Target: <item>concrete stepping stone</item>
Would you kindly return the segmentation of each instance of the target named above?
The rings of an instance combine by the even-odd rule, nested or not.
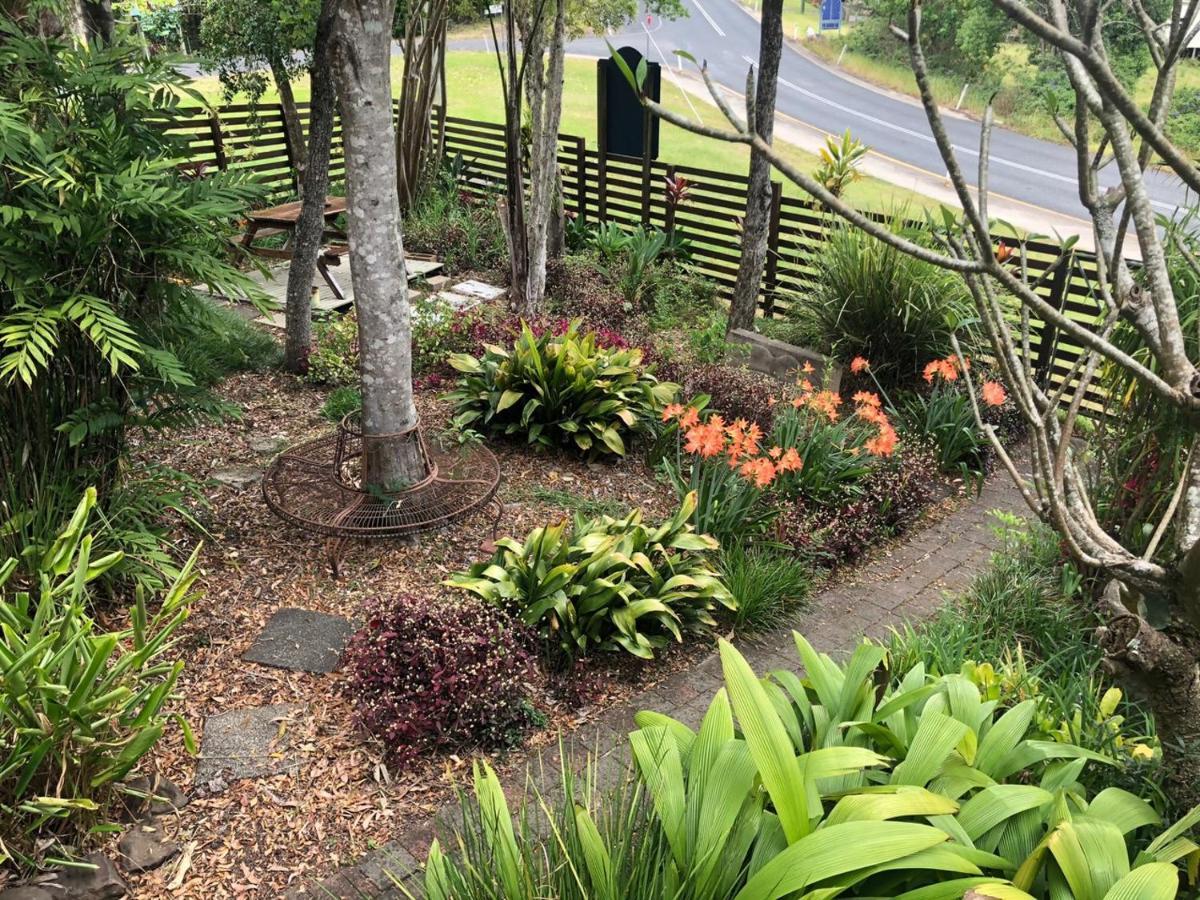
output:
[[[266,706],[227,711],[207,717],[195,778],[195,783],[216,790],[223,789],[227,781],[277,774],[294,765],[280,746],[280,739],[284,734],[286,721],[304,710],[303,704],[275,704]]]
[[[456,284],[450,289],[455,293],[477,298],[486,301],[492,301],[506,294],[506,289],[488,284],[477,280],[466,280]]]
[[[248,661],[278,668],[322,674],[331,672],[336,669],[343,651],[355,628],[353,623],[343,617],[297,608],[281,608],[273,614],[256,640],[242,658]]]
[[[484,301],[476,296],[457,293],[453,290],[444,290],[436,293],[436,299],[455,312],[462,313],[478,306]]]
[[[254,466],[242,465],[234,465],[214,470],[210,477],[219,484],[229,487],[236,491],[240,491],[259,483],[263,477],[263,470]]]

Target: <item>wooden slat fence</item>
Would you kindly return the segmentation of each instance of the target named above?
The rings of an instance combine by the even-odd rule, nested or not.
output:
[[[735,281],[740,251],[740,226],[748,180],[744,174],[719,172],[656,160],[646,170],[640,158],[609,156],[605,159],[580,136],[560,135],[558,151],[566,209],[590,222],[613,221],[681,229],[691,243],[692,263],[728,297]],[[251,174],[265,185],[273,203],[295,194],[295,167],[278,106],[226,105],[214,113],[199,107],[183,108],[163,127],[182,140],[184,160]],[[831,221],[808,201],[784,195],[777,181],[773,186],[768,262],[759,303],[765,316],[776,315],[800,301],[819,272],[821,248]],[[502,125],[445,115],[435,109],[433,127],[443,135],[446,155],[463,159],[462,188],[477,195],[501,192],[506,174]],[[1070,318],[1090,327],[1102,312],[1093,291],[1096,263],[1091,255],[1077,252],[1072,261],[1037,289],[1044,298]],[[1059,338],[1053,325],[1036,322],[1030,340],[1044,384],[1057,385],[1067,376],[1081,349]],[[689,196],[669,224],[664,178],[684,176],[690,184]],[[1058,251],[1052,244],[1028,244],[1029,271],[1034,278],[1047,271]],[[335,123],[331,178],[336,183],[344,176],[340,123]],[[1095,410],[1103,404],[1103,396],[1093,388],[1086,404]],[[307,127],[308,106],[301,104],[301,119]]]

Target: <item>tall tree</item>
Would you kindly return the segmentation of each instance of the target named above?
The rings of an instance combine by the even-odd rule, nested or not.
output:
[[[297,184],[302,185],[306,163],[306,142],[292,86],[293,79],[308,71],[315,38],[314,32],[320,0],[207,0],[200,31],[205,53],[205,69],[217,73],[228,99],[243,92],[254,103],[259,102],[269,86],[265,72],[270,74],[278,94],[287,137],[297,174]]]
[[[1177,5],[1160,21],[1135,2],[1142,39],[1158,73],[1148,103],[1140,105],[1114,69],[1106,49],[1104,21],[1111,5],[1100,0],[1048,0],[1045,15],[1020,0],[990,0],[1013,24],[1054,49],[1066,69],[1074,97],[1073,121],[1058,124],[1077,154],[1079,199],[1089,213],[1097,254],[1093,287],[1101,309],[1090,327],[1066,315],[1037,292],[1046,278],[1033,276],[996,233],[988,211],[988,160],[993,118],[988,108],[981,125],[976,192],[968,183],[934,97],[922,41],[922,0],[910,0],[906,29],[896,29],[906,46],[930,128],[963,212],[946,214],[938,231],[940,247],[920,246],[863,215],[782,157],[735,114],[704,72],[711,93],[734,130],[705,127],[643,97],[654,112],[683,128],[723,140],[748,144],[765,155],[776,169],[844,219],[897,249],[961,275],[973,298],[996,363],[1029,430],[1031,478],[1025,478],[991,427],[983,423],[974,387],[967,381],[976,419],[1032,512],[1055,529],[1075,561],[1109,580],[1100,604],[1107,621],[1098,633],[1107,669],[1146,700],[1154,715],[1174,799],[1184,807],[1200,802],[1200,445],[1200,352],[1195,320],[1187,322],[1168,259],[1183,267],[1190,284],[1200,277],[1200,254],[1189,226],[1162,229],[1147,188],[1147,167],[1156,160],[1192,191],[1200,191],[1200,166],[1171,142],[1163,127],[1184,50],[1200,28],[1200,4]],[[1108,531],[1097,517],[1091,466],[1076,445],[1090,389],[1103,372],[1117,369],[1161,410],[1170,411],[1188,451],[1176,464],[1178,474],[1147,550],[1134,550],[1130,536]],[[1039,319],[1081,350],[1061,380],[1041,379],[1029,333]],[[1123,255],[1127,235],[1139,245],[1141,265],[1134,268]],[[1068,240],[1049,272],[1071,264],[1074,240]],[[1100,171],[1112,163],[1121,183],[1101,189]],[[1113,339],[1119,327],[1134,346]]]
[[[759,291],[766,259],[771,206],[770,160],[752,147],[745,210],[743,221],[741,254],[730,306],[727,329],[753,329]],[[776,90],[782,43],[782,0],[764,0],[761,18],[759,64],[753,108],[748,110],[752,117],[751,127],[769,144],[772,140],[776,100]]]
[[[286,336],[284,365],[288,371],[299,373],[306,368],[311,342],[311,305],[312,287],[325,229],[324,205],[329,185],[329,167],[336,98],[333,77],[333,43],[338,0],[322,0],[317,22],[310,73],[311,93],[309,131],[307,147],[308,164],[302,175],[302,208],[293,240],[293,253],[288,275],[285,312]]]
[[[405,437],[418,425],[412,390],[411,319],[401,234],[401,219],[397,195],[390,67],[392,25],[395,0],[342,0],[337,11],[338,32],[334,55],[342,111],[351,269],[359,329],[364,481],[370,486],[390,491],[420,480],[427,473],[416,442]]]

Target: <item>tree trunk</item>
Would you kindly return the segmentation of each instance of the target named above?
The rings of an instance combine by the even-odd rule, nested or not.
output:
[[[291,153],[293,166],[296,172],[296,183],[302,198],[307,165],[306,142],[295,100],[289,75],[283,63],[273,61],[270,66],[280,99],[280,105],[289,148]]]
[[[1105,652],[1105,669],[1135,696],[1144,700],[1152,712],[1164,759],[1164,770],[1172,804],[1178,809],[1188,809],[1200,803],[1200,665],[1200,642],[1194,636],[1174,631],[1170,634],[1154,628],[1137,614],[1129,612],[1117,598],[1120,588],[1114,580],[1105,592],[1106,606],[1112,614],[1107,625],[1098,630],[1099,643]]]
[[[565,0],[555,0],[555,12],[548,43],[540,38],[544,24],[534,22],[525,38],[526,70],[525,94],[531,111],[530,128],[530,193],[528,213],[526,217],[528,256],[525,286],[518,309],[523,315],[534,316],[543,313],[545,298],[546,266],[551,244],[551,219],[561,211],[557,154],[557,137],[561,117],[565,48]],[[542,60],[544,48],[548,50],[548,60]]]
[[[358,316],[363,440],[363,482],[368,486],[391,492],[423,478],[426,473],[416,442],[404,436],[418,426],[411,379],[412,350],[410,313],[397,194],[390,75],[391,29],[395,0],[343,0],[338,9],[339,34],[335,52],[339,94],[342,107],[351,272]]]
[[[766,258],[771,203],[770,162],[757,150],[752,149],[742,239],[742,250],[728,318],[728,329],[753,329],[758,296]],[[764,0],[761,21],[759,67],[757,78],[754,117],[755,128],[765,141],[771,142],[775,115],[776,89],[782,42],[782,0]]]
[[[447,18],[447,0],[422,0],[410,7],[405,25],[404,46],[404,65],[396,137],[396,147],[398,178],[397,187],[401,211],[407,210],[417,198],[435,156],[434,137],[432,127],[432,108],[441,83],[441,74],[444,58]]]
[[[311,292],[324,234],[324,201],[328,191],[330,151],[334,120],[335,100],[332,65],[333,34],[339,0],[322,0],[316,28],[310,79],[312,88],[307,159],[308,164],[303,173],[302,188],[303,205],[293,239],[293,254],[289,269],[285,313],[286,322],[285,369],[300,374],[307,370],[311,339]]]

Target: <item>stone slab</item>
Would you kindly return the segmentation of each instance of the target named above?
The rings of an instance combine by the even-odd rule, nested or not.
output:
[[[221,781],[270,775],[284,771],[292,765],[279,742],[281,723],[305,709],[302,704],[275,704],[267,706],[226,711],[207,718],[195,778],[197,784],[214,787]]]
[[[464,312],[480,305],[483,301],[481,297],[457,293],[455,290],[444,290],[438,292],[435,296],[437,300],[456,312]]]
[[[122,866],[127,872],[145,872],[158,867],[179,853],[179,846],[165,839],[157,826],[150,823],[135,823],[121,837],[118,843],[119,858]]]
[[[273,614],[256,640],[242,658],[248,661],[278,668],[322,674],[331,672],[337,668],[342,652],[355,628],[353,623],[342,617],[296,608],[281,608]]]
[[[89,868],[77,867],[63,869],[56,877],[54,884],[54,895],[65,900],[117,900],[127,895],[127,888],[111,860],[101,852],[95,852],[86,857],[85,862],[89,864]]]
[[[213,471],[210,476],[213,480],[222,485],[240,491],[259,483],[263,477],[263,470],[254,466],[240,465],[231,465]]]
[[[730,356],[730,362],[746,364],[751,370],[763,373],[783,381],[794,381],[806,362],[815,370],[807,377],[817,388],[826,387],[835,392],[839,390],[842,373],[841,365],[819,353],[742,329],[735,329],[729,332],[727,339],[730,343],[746,345],[750,350],[747,358],[738,347]]]
[[[498,299],[506,293],[506,289],[475,280],[465,280],[454,285],[451,289],[455,293],[488,301]]]
[[[427,277],[435,274],[441,271],[443,267],[443,263],[436,260],[424,260],[420,259],[406,258],[406,269],[409,277],[416,277],[420,276]]]

